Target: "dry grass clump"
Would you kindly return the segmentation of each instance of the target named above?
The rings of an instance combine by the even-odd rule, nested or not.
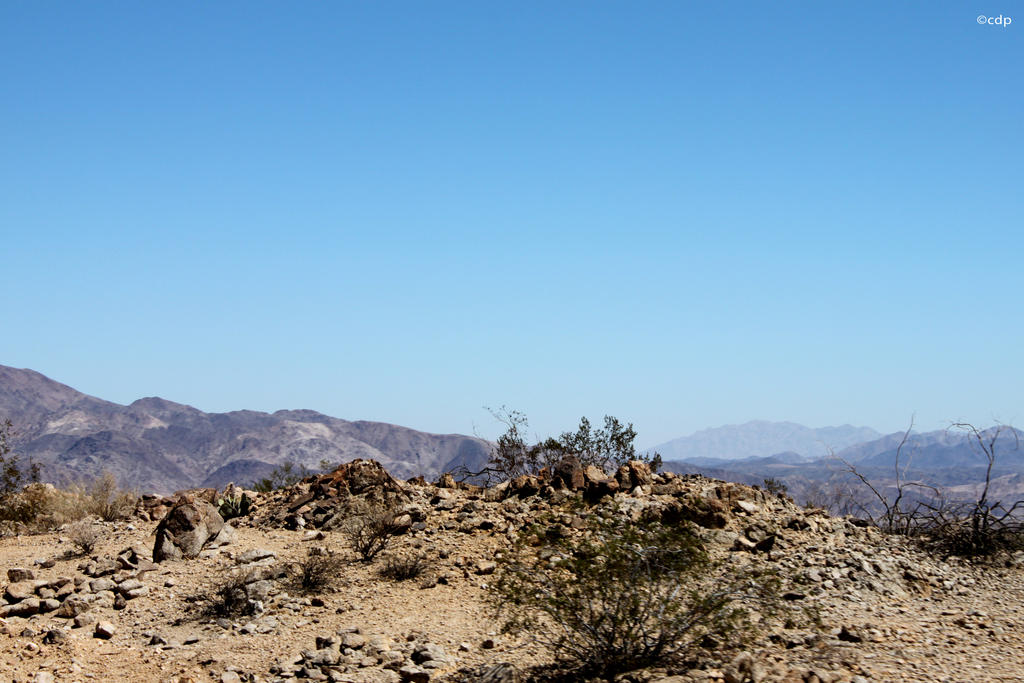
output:
[[[397,508],[392,505],[383,504],[367,505],[356,509],[347,522],[343,529],[352,547],[360,556],[364,562],[370,562],[381,552],[386,549],[392,537],[400,531],[401,527],[397,522],[399,515]]]
[[[132,514],[139,497],[133,492],[119,487],[116,477],[111,472],[105,472],[99,477],[80,489],[80,494],[84,499],[86,513],[95,515],[104,521],[115,521],[127,518]]]
[[[0,509],[0,523],[4,532],[11,533],[31,533],[44,532],[81,518],[86,514],[78,495],[70,491],[57,488],[50,484],[33,483],[12,494],[4,497]]]
[[[125,519],[134,511],[138,498],[133,492],[120,488],[115,477],[108,472],[88,484],[73,484],[64,488],[59,488],[47,483],[33,482],[0,496],[0,529],[9,533],[30,533],[45,532],[92,515],[107,522]]]
[[[388,556],[383,567],[378,571],[381,577],[397,581],[412,580],[421,577],[429,566],[429,562],[423,553],[416,554],[401,554]]]
[[[87,484],[75,484],[63,489],[40,481],[42,469],[39,463],[23,463],[13,451],[14,428],[10,420],[2,420],[0,424],[0,533],[17,533],[48,530],[89,515],[95,515],[106,522],[127,518],[134,509],[139,496],[120,488],[114,475],[106,471],[98,478]]]
[[[204,613],[211,616],[222,617],[233,617],[255,614],[256,606],[254,601],[250,600],[246,588],[252,579],[251,572],[238,570],[226,570],[214,582],[208,592],[196,596],[192,599],[204,603]]]
[[[331,589],[337,584],[345,563],[339,555],[322,548],[311,548],[307,556],[293,566],[293,574],[297,585],[300,590],[307,593],[314,593]]]
[[[72,544],[79,555],[88,555],[92,553],[103,538],[102,532],[88,519],[81,519],[69,525],[66,531],[68,539]]]

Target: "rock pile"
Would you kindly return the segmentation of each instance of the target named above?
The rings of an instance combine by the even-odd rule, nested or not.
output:
[[[420,634],[411,633],[401,642],[396,642],[385,636],[362,634],[358,628],[340,628],[335,634],[315,638],[315,649],[304,650],[294,659],[276,664],[270,671],[278,677],[271,680],[280,682],[294,677],[317,681],[329,680],[350,683],[426,683],[432,680],[439,680],[441,674],[452,669],[458,659],[439,644],[423,639]]]
[[[33,570],[19,567],[7,569],[9,582],[4,591],[5,605],[0,606],[0,618],[13,617],[28,617],[38,614],[52,613],[55,617],[74,620],[75,627],[82,627],[96,620],[86,613],[96,607],[123,609],[129,601],[149,594],[150,588],[141,581],[145,572],[153,570],[154,565],[143,557],[145,550],[134,546],[125,549],[114,558],[93,558],[79,565],[80,576],[66,576],[48,580],[36,579]]]
[[[404,486],[391,476],[378,462],[370,460],[356,460],[341,465],[330,473],[309,477],[285,492],[277,492],[265,506],[266,511],[260,520],[265,523],[290,529],[337,529],[350,515],[356,501],[363,504],[380,504],[395,505],[409,500]]]
[[[139,499],[134,514],[138,518],[149,521],[158,521],[164,518],[171,509],[181,502],[187,499],[198,501],[204,501],[211,504],[217,504],[217,490],[212,488],[199,488],[179,491],[169,496],[161,496],[153,494],[144,494]]]
[[[650,486],[655,480],[648,463],[635,460],[623,464],[613,476],[592,465],[583,466],[575,455],[567,455],[552,468],[545,468],[534,475],[522,475],[487,490],[489,499],[500,500],[510,497],[526,498],[537,494],[549,499],[555,491],[581,492],[588,502],[593,503],[619,492],[630,492],[640,487]]]

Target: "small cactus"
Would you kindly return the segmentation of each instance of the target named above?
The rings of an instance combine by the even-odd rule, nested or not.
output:
[[[226,520],[234,518],[246,516],[250,513],[251,505],[251,501],[245,493],[241,493],[240,495],[223,497],[218,500],[218,510],[222,518]]]

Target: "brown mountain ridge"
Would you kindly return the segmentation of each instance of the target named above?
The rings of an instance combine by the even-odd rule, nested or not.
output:
[[[199,486],[221,486],[231,481],[248,484],[288,461],[316,470],[323,459],[335,464],[365,457],[379,461],[396,477],[404,478],[421,475],[431,479],[462,464],[477,470],[488,458],[489,444],[482,439],[458,434],[431,434],[392,424],[338,419],[310,410],[282,410],[271,413],[246,410],[210,414],[190,406],[150,396],[124,406],[87,395],[32,370],[0,366],[0,419],[11,419],[16,432],[14,444],[18,457],[41,464],[46,481],[63,482],[92,478],[108,470],[124,485],[146,492],[163,493]]]

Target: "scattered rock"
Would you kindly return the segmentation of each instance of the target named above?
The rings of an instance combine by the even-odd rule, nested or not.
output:
[[[429,683],[430,679],[430,673],[419,667],[414,665],[408,665],[401,667],[398,671],[402,683]]]
[[[854,643],[863,643],[864,637],[860,630],[856,627],[843,625],[838,635],[839,640]]]
[[[7,574],[9,582],[16,583],[28,581],[32,581],[36,578],[34,572],[29,569],[18,567],[7,569]]]
[[[34,581],[30,580],[22,580],[10,583],[6,586],[4,594],[4,599],[11,603],[21,601],[29,598],[34,595],[36,588]]]
[[[236,559],[237,564],[248,564],[276,558],[277,554],[273,551],[262,549],[253,549],[241,553]]]
[[[94,631],[94,637],[102,639],[109,639],[113,637],[116,632],[116,628],[111,622],[103,620],[96,623]]]

